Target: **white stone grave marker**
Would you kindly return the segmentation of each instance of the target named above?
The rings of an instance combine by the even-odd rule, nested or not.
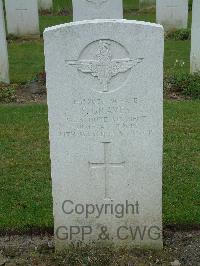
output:
[[[188,18],[188,0],[157,0],[156,5],[156,13],[157,23],[161,24],[166,29],[164,30],[182,29],[187,28]]]
[[[193,0],[192,19],[191,44],[191,60],[190,64],[191,73],[198,72],[200,72],[200,1],[198,0]]]
[[[6,0],[5,3],[6,10],[7,26],[8,34],[12,34],[16,36],[37,35],[39,35],[39,25],[38,6],[38,2],[35,0]]]
[[[0,0],[0,82],[9,83],[9,67],[8,58],[7,45],[5,27],[4,16],[3,5],[2,0]]]
[[[73,20],[76,21],[92,19],[119,19],[123,18],[123,7],[122,0],[73,0]]]
[[[61,25],[46,29],[44,33],[47,82],[51,153],[56,249],[63,248],[72,243],[80,242],[90,244],[99,242],[103,244],[113,243],[117,246],[135,246],[157,248],[162,248],[162,159],[163,125],[162,105],[163,101],[163,56],[164,38],[163,29],[160,25],[142,22],[121,20],[91,20]]]

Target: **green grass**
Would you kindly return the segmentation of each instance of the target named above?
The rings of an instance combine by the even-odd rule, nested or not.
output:
[[[171,72],[176,71],[176,70],[189,72],[190,66],[190,41],[178,41],[169,40],[165,41],[165,56],[164,63],[165,71]],[[178,63],[176,63],[176,60],[178,60]]]
[[[200,144],[200,101],[188,101],[184,102],[167,102],[165,105],[165,123],[164,162],[164,220],[167,223],[193,224],[197,223],[200,224]]]
[[[43,42],[42,40],[40,41],[30,41],[18,42],[14,41],[9,44],[9,55],[10,71],[11,81],[14,83],[24,83],[34,78],[37,73],[41,72],[44,68],[44,57],[43,46]]]
[[[1,141],[0,146],[0,154],[1,158],[0,163],[0,185],[1,189],[0,198],[0,228],[8,228],[12,229],[17,228],[26,228],[30,226],[52,226],[52,200],[51,195],[50,170],[48,136],[47,110],[46,106],[40,105],[35,106],[0,106],[0,137]]]
[[[53,0],[53,11],[55,12],[59,12],[61,10],[65,9],[72,10],[72,0]]]
[[[66,16],[40,16],[40,30],[41,34],[44,32],[45,28],[60,24],[68,23],[68,22],[72,21],[72,17]]]
[[[127,19],[132,20],[136,20],[150,22],[155,23],[156,21],[156,16],[155,12],[138,12],[132,11],[134,12],[129,12],[125,13],[124,17]]]
[[[0,198],[0,229],[20,229],[24,230],[30,227],[53,227],[52,210],[51,185],[49,151],[47,113],[47,109],[46,105],[0,105],[0,137],[1,141],[0,146],[0,185],[1,189]],[[200,224],[200,159],[199,155],[200,149],[199,145],[200,141],[200,101],[187,101],[185,102],[165,102],[165,132],[164,155],[164,183],[163,188],[164,196],[163,200],[164,208],[164,224]]]

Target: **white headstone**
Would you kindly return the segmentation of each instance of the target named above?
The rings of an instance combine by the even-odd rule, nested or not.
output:
[[[156,0],[139,0],[139,3],[140,9],[148,8],[152,7],[156,5]]]
[[[187,28],[188,20],[188,0],[157,0],[156,5],[156,11],[157,23],[158,23],[164,26],[165,30],[182,29]]]
[[[73,19],[74,21],[78,21],[92,19],[119,19],[123,18],[123,7],[122,0],[72,0],[73,2]]]
[[[52,8],[53,4],[53,0],[38,0],[38,5],[39,9],[44,10],[50,10]]]
[[[191,60],[190,65],[191,73],[198,72],[200,72],[200,1],[198,0],[193,0],[192,17],[192,21],[191,40]]]
[[[134,246],[160,248],[162,244],[162,162],[163,122],[162,112],[163,93],[163,57],[164,37],[162,26],[143,22],[120,20],[92,20],[61,25],[46,29],[44,33],[48,97],[51,155],[56,248],[62,248],[72,242],[80,241],[84,243],[100,242],[107,243],[113,242],[118,246]]]
[[[5,27],[4,16],[3,5],[2,0],[0,0],[0,82],[9,83],[9,67],[8,58],[7,45]]]
[[[7,26],[8,34],[12,34],[16,36],[34,35],[38,35],[39,33],[39,25],[38,6],[38,2],[35,0],[6,0],[5,3],[6,10]]]

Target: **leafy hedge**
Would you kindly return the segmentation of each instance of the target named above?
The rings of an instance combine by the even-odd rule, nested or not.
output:
[[[8,103],[15,102],[16,100],[15,89],[12,87],[4,87],[0,88],[0,103]]]
[[[188,29],[181,29],[179,30],[172,30],[165,33],[165,39],[178,40],[190,40],[191,38],[191,31]]]
[[[200,99],[200,73],[196,73],[192,74],[188,73],[176,72],[174,73],[172,75],[172,73],[165,75],[164,82],[164,90],[166,94],[172,92],[178,93],[182,95],[190,97],[194,99]]]

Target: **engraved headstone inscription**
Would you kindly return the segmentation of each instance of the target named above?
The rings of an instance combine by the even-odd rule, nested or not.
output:
[[[113,243],[117,246],[135,246],[157,248],[162,248],[162,161],[163,125],[162,110],[163,62],[164,35],[162,26],[143,22],[120,20],[100,20],[79,21],[47,28],[44,33],[48,99],[48,112],[50,132],[51,160],[51,168],[53,192],[55,237],[56,249],[62,249],[71,243],[100,244],[108,244]]]
[[[11,34],[16,36],[20,36],[39,35],[39,24],[38,5],[38,1],[34,0],[6,0],[5,2],[6,12],[7,26],[8,34]]]
[[[8,58],[7,45],[5,28],[4,13],[3,8],[3,4],[2,0],[0,0],[0,84],[1,82],[5,83],[9,83],[9,67]]]
[[[191,40],[191,46],[190,67],[191,73],[198,72],[200,72],[200,1],[198,0],[193,0],[192,17],[192,21]]]
[[[73,21],[87,20],[90,19],[122,19],[123,17],[123,7],[122,0],[72,0],[73,6]]]
[[[188,0],[157,0],[156,3],[156,17],[157,23],[162,24],[165,30],[182,29],[187,28],[188,20]]]

